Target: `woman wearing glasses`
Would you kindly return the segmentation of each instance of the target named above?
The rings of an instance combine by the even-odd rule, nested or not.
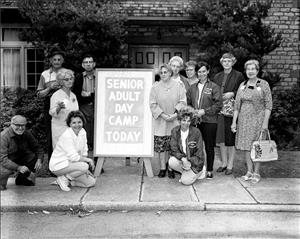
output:
[[[52,117],[51,123],[52,135],[52,145],[54,149],[57,142],[62,133],[67,129],[66,119],[69,112],[80,109],[79,108],[77,99],[75,95],[71,90],[74,82],[74,75],[73,71],[66,69],[61,69],[57,74],[56,78],[58,82],[62,87],[53,94],[50,100],[50,108],[49,113]]]
[[[184,106],[186,106],[186,97],[184,85],[172,79],[171,78],[172,74],[172,70],[170,66],[164,63],[159,69],[160,76],[161,80],[153,85],[150,94],[150,107],[154,120],[154,150],[160,162],[160,171],[158,177],[165,177],[167,169],[166,166],[167,161],[169,158],[168,152],[170,149],[171,129],[178,125],[177,116],[177,112]],[[168,175],[170,178],[174,178],[174,173],[170,171]]]

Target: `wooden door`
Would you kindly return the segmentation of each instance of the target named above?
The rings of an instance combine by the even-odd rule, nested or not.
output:
[[[184,62],[188,60],[188,47],[186,46],[157,46],[159,45],[151,46],[135,46],[131,45],[133,46],[129,46],[129,58],[131,62],[131,66],[134,68],[143,68],[158,69],[159,66],[164,63],[168,63],[169,59],[174,56],[177,55],[183,58]]]

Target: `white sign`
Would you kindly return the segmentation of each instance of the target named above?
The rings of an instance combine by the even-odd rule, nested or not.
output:
[[[120,156],[153,157],[153,138],[152,115],[149,106],[149,96],[154,78],[154,71],[150,69],[96,69],[96,99],[95,110],[94,149],[94,156],[105,156],[118,157]]]

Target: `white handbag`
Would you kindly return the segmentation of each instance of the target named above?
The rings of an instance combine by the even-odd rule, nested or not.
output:
[[[254,141],[252,144],[250,155],[251,158],[253,162],[265,162],[278,160],[278,157],[277,146],[275,142],[276,141],[271,140],[269,131],[268,129],[266,130],[267,134],[267,138],[266,140],[262,140],[263,131],[260,132],[260,135],[258,141]]]

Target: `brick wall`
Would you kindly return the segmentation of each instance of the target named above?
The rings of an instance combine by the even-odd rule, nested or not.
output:
[[[275,29],[276,33],[281,32],[283,40],[280,46],[268,55],[264,57],[268,63],[265,68],[270,71],[279,73],[283,79],[280,83],[276,88],[285,89],[291,88],[293,86],[300,83],[299,79],[300,65],[300,58],[299,53],[300,47],[299,40],[300,34],[299,29],[300,7],[299,0],[273,0],[272,8],[269,11],[269,16],[264,23],[272,25],[271,26]]]
[[[264,58],[268,63],[265,67],[266,70],[279,74],[284,79],[278,84],[277,88],[284,89],[290,88],[299,82],[300,59],[299,54],[300,47],[299,42],[300,33],[299,32],[299,4],[299,0],[273,0],[272,6],[269,12],[269,16],[265,21],[266,24],[270,24],[275,29],[275,33],[282,32],[283,41],[280,46]],[[131,25],[129,31],[132,43],[138,39],[137,43],[167,44],[171,43],[178,44],[183,41],[189,44],[190,48],[189,57],[194,60],[199,54],[195,43],[191,37],[197,33],[193,31],[191,25],[181,26],[167,26],[161,23],[161,26],[155,25],[151,26],[151,24],[147,26]],[[189,2],[193,0],[176,0],[153,1],[143,0],[135,1],[121,0],[121,8],[127,13],[129,17],[162,17],[171,18],[177,17],[188,18]],[[156,35],[159,29],[162,34],[164,41],[157,39]]]

